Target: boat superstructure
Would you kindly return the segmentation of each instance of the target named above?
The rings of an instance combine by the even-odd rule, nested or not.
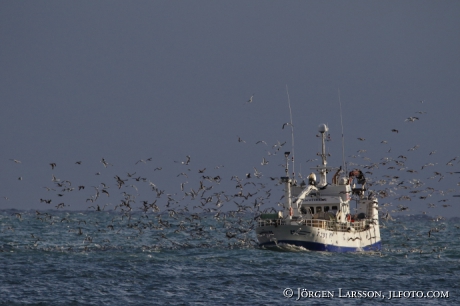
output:
[[[290,177],[288,173],[288,164],[289,152],[285,152],[286,162],[286,175],[280,178],[284,186],[284,198],[283,211],[273,214],[263,214],[259,217],[256,232],[260,247],[276,246],[280,244],[286,244],[303,247],[310,250],[340,252],[381,250],[381,243],[378,210],[378,200],[366,187],[366,182],[363,174],[360,170],[356,169],[347,174],[341,167],[335,168],[327,166],[327,156],[325,146],[328,128],[325,124],[320,124],[319,129],[322,142],[321,165],[313,168],[319,175],[318,182],[314,171],[309,175],[308,182],[303,182],[299,185],[294,177]],[[329,172],[335,172],[330,183],[326,178]],[[356,180],[359,186],[354,185]]]

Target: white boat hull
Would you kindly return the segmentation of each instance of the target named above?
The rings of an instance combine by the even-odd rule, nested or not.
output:
[[[344,252],[377,251],[381,250],[380,230],[378,224],[370,226],[368,229],[361,231],[349,231],[345,232],[341,231],[333,231],[326,229],[302,225],[271,225],[258,227],[256,231],[257,237],[259,242],[259,246],[264,247],[276,246],[280,244],[286,244],[293,245],[316,251]]]

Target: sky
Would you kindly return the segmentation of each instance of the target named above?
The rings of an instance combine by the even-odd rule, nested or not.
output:
[[[373,190],[381,194],[380,204],[396,213],[426,213],[433,216],[459,216],[460,172],[460,146],[458,142],[460,98],[460,1],[114,1],[7,1],[0,3],[0,124],[2,132],[0,137],[0,209],[56,209],[57,204],[64,203],[65,209],[88,209],[96,192],[105,184],[112,194],[97,203],[114,208],[128,189],[139,200],[166,202],[153,191],[155,187],[184,205],[198,205],[182,195],[200,187],[200,181],[230,195],[237,192],[235,175],[244,182],[258,184],[271,198],[264,198],[264,207],[278,208],[282,188],[271,178],[284,176],[284,151],[294,152],[296,177],[308,175],[317,163],[320,142],[316,135],[320,123],[329,125],[329,166],[340,166],[345,159],[349,168],[362,168]],[[116,175],[127,182],[118,189]],[[291,121],[291,108],[293,129],[282,125]],[[230,201],[225,204],[231,210],[237,207]],[[344,156],[342,156],[342,118],[343,124]]]

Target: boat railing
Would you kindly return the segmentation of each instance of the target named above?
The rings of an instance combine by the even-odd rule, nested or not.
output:
[[[285,225],[286,223],[284,219],[259,219],[258,224],[259,227],[266,226],[272,226],[270,225],[276,226],[281,225]]]
[[[327,221],[329,220],[307,219],[309,220],[304,220],[300,223],[309,226],[325,229],[333,231],[349,231],[352,229],[356,231],[362,231],[368,228],[368,224],[369,224],[368,220],[364,220],[349,222],[338,222],[333,220]]]
[[[351,222],[338,222],[334,220],[310,219],[302,220],[295,222],[299,225],[303,225],[334,231],[338,231],[343,232],[354,230],[355,231],[362,231],[367,229],[372,222],[372,220],[358,220]],[[258,227],[269,226],[273,226],[284,225],[289,224],[283,219],[258,219]]]

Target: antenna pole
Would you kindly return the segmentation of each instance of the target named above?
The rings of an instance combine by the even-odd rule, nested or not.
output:
[[[293,179],[295,179],[295,175],[294,158],[295,154],[294,153],[294,132],[292,116],[292,112],[290,102],[287,83],[286,85],[286,89],[287,93],[288,103],[290,115],[291,136],[292,148],[292,175]]]
[[[338,87],[338,95],[340,110],[341,127],[342,131],[342,158],[343,168],[346,174],[347,170],[345,166],[345,158],[344,153],[345,155],[344,142],[344,130],[343,125],[342,112],[342,108],[340,96],[340,90]]]

